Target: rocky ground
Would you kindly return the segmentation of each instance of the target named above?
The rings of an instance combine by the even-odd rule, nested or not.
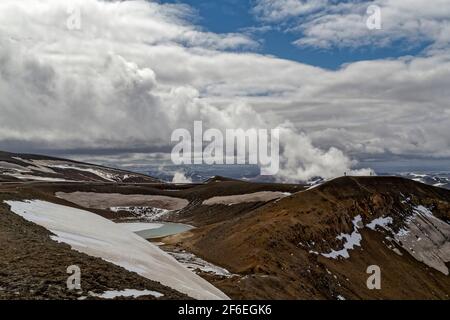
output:
[[[0,299],[74,299],[85,298],[92,299],[90,292],[99,294],[111,290],[116,290],[120,291],[125,289],[150,290],[162,293],[164,296],[159,299],[188,299],[185,295],[167,287],[97,258],[73,251],[68,245],[58,243],[50,239],[50,233],[45,229],[27,221],[9,211],[6,205],[0,204]],[[81,268],[82,291],[69,291],[66,284],[69,275],[66,268],[72,265],[77,265]],[[139,299],[156,299],[152,296],[146,296]],[[2,202],[5,195],[0,195]]]
[[[179,221],[197,224],[198,228],[182,234],[163,239],[165,243],[182,248],[239,276],[228,278],[212,277],[211,281],[231,297],[237,299],[450,299],[450,277],[424,263],[430,250],[440,250],[443,265],[449,266],[449,248],[450,234],[448,227],[450,212],[450,193],[446,190],[399,178],[341,178],[305,192],[301,192],[277,201],[266,204],[256,204],[250,209],[247,204],[232,206],[198,207],[189,213],[180,214]],[[360,243],[347,251],[348,257],[329,258],[323,255],[344,248],[345,241],[337,239],[341,234],[360,237]],[[372,265],[378,265],[382,272],[382,290],[370,290],[367,286],[367,268]],[[416,238],[408,243],[393,239],[395,234],[400,234],[407,222],[412,220],[421,232],[414,234]],[[413,221],[413,204],[422,204],[433,209],[433,218],[423,218],[425,222]],[[377,219],[388,216],[392,217],[391,231],[379,227],[374,230],[364,226]],[[360,218],[361,224],[358,228],[353,225],[356,217]],[[204,219],[204,214],[215,215],[215,219]],[[421,247],[420,243],[427,243],[426,247]]]

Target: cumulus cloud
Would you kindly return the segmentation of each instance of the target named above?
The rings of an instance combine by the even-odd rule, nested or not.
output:
[[[350,175],[371,175],[375,172],[370,169],[350,170],[357,163],[346,156],[342,151],[332,147],[326,151],[318,148],[313,145],[310,138],[303,133],[299,133],[289,125],[280,126],[280,140],[283,141],[281,156],[281,169],[277,176],[280,180],[285,182],[306,181],[315,177],[321,177],[327,179],[347,174]]]
[[[172,130],[179,128],[191,129],[195,120],[202,120],[205,127],[222,129],[277,128],[288,119],[291,124],[283,127],[281,179],[294,178],[304,180],[318,175],[328,177],[350,172],[355,163],[352,159],[358,155],[392,153],[400,155],[436,156],[450,156],[449,107],[450,59],[446,51],[436,51],[427,56],[352,63],[335,72],[251,52],[257,45],[254,40],[243,34],[215,34],[201,29],[189,22],[190,9],[183,5],[166,5],[145,1],[117,1],[79,0],[71,2],[80,8],[81,30],[69,30],[66,25],[68,16],[66,4],[57,0],[26,0],[22,1],[4,0],[0,5],[0,142],[23,143],[54,149],[97,149],[128,150],[169,146]],[[368,174],[368,170],[354,173]]]
[[[192,179],[186,177],[185,173],[180,171],[176,171],[172,180],[172,183],[185,184],[187,184],[192,183]]]

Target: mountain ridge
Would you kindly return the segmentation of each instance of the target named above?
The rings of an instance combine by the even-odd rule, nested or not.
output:
[[[12,153],[0,151],[0,179],[11,182],[18,181],[33,181],[56,182],[117,182],[128,183],[160,183],[161,181],[155,178],[142,174],[88,163],[41,155]]]
[[[188,233],[174,236],[163,240],[182,247],[233,272],[250,275],[240,286],[250,291],[236,289],[231,280],[218,281],[216,285],[233,297],[248,298],[276,298],[335,299],[340,296],[350,299],[367,299],[382,298],[386,299],[431,298],[447,299],[450,292],[450,282],[448,277],[450,225],[450,191],[397,177],[341,177],[325,183],[312,189],[301,191],[279,200],[273,201],[230,219],[203,226]],[[385,290],[371,292],[365,285],[366,267],[380,264],[383,271]],[[411,293],[404,292],[397,286],[400,279],[411,286]],[[216,207],[218,213],[226,207]],[[434,255],[439,255],[439,259],[434,260]],[[426,287],[428,291],[422,290],[422,285]]]

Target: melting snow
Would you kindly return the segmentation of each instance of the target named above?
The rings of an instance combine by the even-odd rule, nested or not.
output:
[[[126,289],[122,291],[107,291],[101,294],[90,293],[91,296],[100,298],[105,299],[113,299],[119,297],[130,297],[137,298],[143,296],[149,296],[149,295],[153,296],[157,298],[164,296],[164,295],[158,292],[149,290],[142,290]]]
[[[163,224],[149,223],[119,223],[118,225],[128,230],[133,232],[137,232],[145,230],[158,229],[164,226]]]
[[[48,177],[43,177],[35,173],[44,173],[52,175],[60,175],[52,169],[68,169],[92,173],[93,174],[107,181],[114,182],[119,182],[133,176],[131,175],[124,175],[120,172],[118,172],[113,169],[109,169],[91,165],[76,165],[73,163],[57,160],[37,160],[31,159],[29,160],[18,157],[11,158],[21,162],[25,165],[16,164],[3,161],[0,162],[0,169],[4,172],[2,173],[19,179],[26,180],[44,181],[53,182],[59,182],[70,181],[62,178]]]
[[[167,252],[171,255],[178,261],[194,272],[198,270],[203,271],[201,272],[211,273],[215,275],[226,277],[231,277],[234,275],[224,268],[219,267],[200,258],[191,253],[185,252]]]
[[[35,181],[52,182],[69,182],[71,181],[61,178],[56,178],[46,177],[31,175],[25,175],[18,173],[9,173],[5,174],[13,177],[22,180],[31,180]]]
[[[169,210],[152,207],[146,206],[130,206],[128,207],[112,207],[109,209],[113,212],[117,212],[115,213],[122,211],[131,213],[137,217],[140,218],[151,221],[154,221],[159,219],[173,211]]]
[[[227,296],[218,289],[183,266],[172,257],[147,241],[130,231],[120,226],[115,223],[88,211],[82,210],[38,200],[29,201],[4,201],[11,206],[11,211],[25,218],[46,228],[54,234],[53,239],[68,244],[75,250],[93,256],[98,257],[131,271],[136,272],[142,276],[161,283],[178,291],[197,299],[227,299]]]
[[[385,229],[391,224],[393,223],[393,219],[390,217],[382,217],[380,218],[374,219],[371,223],[366,225],[368,228],[375,231],[377,226],[381,227]]]
[[[422,214],[428,217],[434,217],[431,211],[427,208],[421,205],[414,207],[413,210],[415,213]]]
[[[103,179],[111,182],[115,182],[119,180],[120,180],[118,176],[109,172],[105,170],[101,170],[96,168],[88,167],[83,167],[71,165],[51,165],[52,168],[67,169],[75,170],[77,171],[88,172],[98,176],[99,177]]]
[[[19,157],[13,157],[13,159],[17,160],[24,163],[31,165],[32,166],[27,167],[23,167],[29,170],[31,172],[30,170],[37,171],[45,173],[55,173],[52,169],[47,167],[46,164],[49,161],[39,160],[26,160]]]
[[[362,238],[361,234],[358,231],[362,222],[362,218],[359,214],[358,216],[354,218],[353,222],[354,230],[351,234],[342,234],[337,237],[338,240],[345,240],[346,242],[343,249],[337,251],[335,250],[327,254],[322,254],[323,257],[329,258],[336,259],[340,257],[346,258],[350,257],[348,250],[353,250],[356,246],[360,246]]]

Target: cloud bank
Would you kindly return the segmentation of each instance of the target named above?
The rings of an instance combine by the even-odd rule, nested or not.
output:
[[[81,16],[79,31],[67,29],[68,6],[59,0],[3,0],[0,5],[0,143],[27,143],[44,148],[65,149],[87,148],[132,149],[169,145],[171,133],[176,128],[191,128],[194,120],[203,120],[205,126],[224,130],[228,128],[283,128],[281,180],[294,179],[306,180],[314,176],[333,177],[347,172],[365,174],[369,171],[351,171],[355,163],[352,158],[362,155],[392,154],[430,157],[450,157],[450,113],[449,109],[450,57],[438,37],[434,36],[434,49],[419,57],[357,62],[333,71],[255,53],[259,43],[243,34],[215,34],[201,29],[189,22],[191,11],[186,5],[164,5],[154,2],[81,0],[71,1],[71,7],[78,8]],[[303,0],[305,6],[292,13],[317,12],[320,8]],[[272,19],[281,19],[285,13],[276,13]],[[315,36],[320,43],[324,38]]]

